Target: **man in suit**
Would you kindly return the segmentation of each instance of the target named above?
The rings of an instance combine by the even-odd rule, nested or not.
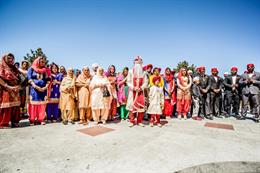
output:
[[[223,83],[222,92],[222,97],[221,110],[221,114],[225,116],[225,117],[229,117],[227,115],[226,108],[227,102],[226,104],[227,101],[225,89],[224,85]],[[223,81],[224,83],[224,79],[229,75],[229,72],[224,72],[223,77],[224,77]]]
[[[231,113],[234,113],[237,118],[239,115],[239,107],[240,103],[239,90],[239,81],[241,77],[238,75],[237,74],[238,68],[236,67],[232,67],[231,70],[231,74],[229,75],[225,78],[223,83],[225,88],[225,103],[226,103],[225,107],[226,117],[228,117],[232,114]],[[232,112],[231,111],[232,109]]]
[[[211,81],[210,90],[210,113],[211,117],[213,114],[215,117],[222,118],[221,115],[221,110],[222,94],[222,88],[223,80],[222,78],[218,76],[218,69],[216,68],[212,68],[211,71],[212,75],[210,75],[209,80]]]
[[[240,80],[239,83],[241,85],[242,91],[242,110],[241,115],[237,118],[240,119],[245,119],[249,105],[252,105],[252,113],[255,115],[254,118],[256,122],[259,122],[259,105],[260,79],[260,73],[254,71],[255,66],[253,65],[255,64],[248,64],[247,67],[247,72],[242,75]]]
[[[145,110],[146,112],[149,106],[149,96],[150,86],[148,81],[148,84],[146,88],[144,89],[145,103]],[[152,74],[153,66],[152,64],[149,64],[144,67],[144,72],[147,79],[149,79]],[[144,115],[144,120],[149,121],[150,117],[150,115],[145,112]]]
[[[205,74],[205,67],[199,67],[198,69],[199,75],[198,75],[200,83],[199,82],[199,86],[201,93],[201,109],[200,107],[201,114],[201,118],[205,118],[204,117],[212,120],[213,118],[211,114],[210,116],[210,97],[209,90],[211,85],[211,81],[209,80],[209,76]]]

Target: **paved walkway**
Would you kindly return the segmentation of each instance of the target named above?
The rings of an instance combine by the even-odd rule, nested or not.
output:
[[[239,121],[232,118],[227,119],[217,119],[213,121],[205,120],[201,121],[172,119],[161,128],[157,127],[137,127],[129,128],[127,122],[113,123],[104,126],[115,130],[95,136],[91,136],[78,131],[87,128],[79,124],[65,126],[60,123],[48,124],[45,126],[35,126],[13,129],[6,129],[0,130],[0,172],[29,172],[38,173],[42,172],[46,173],[57,172],[113,172],[117,173],[128,172],[130,173],[134,172],[138,173],[142,172],[153,173],[173,172],[204,164],[235,161],[251,162],[255,163],[255,167],[251,166],[253,172],[260,171],[260,123],[255,123],[251,120]],[[228,124],[233,125],[234,130],[214,128],[204,126],[206,122]],[[213,169],[217,172],[224,172],[228,170],[215,168]],[[193,169],[194,172],[203,172],[203,169]],[[92,122],[88,127],[96,127]],[[232,169],[233,168],[229,168],[229,173]]]

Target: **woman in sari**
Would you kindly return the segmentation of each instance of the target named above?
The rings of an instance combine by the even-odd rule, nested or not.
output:
[[[63,74],[58,72],[59,70],[59,66],[54,63],[50,65],[51,75],[51,83],[49,89],[49,95],[48,102],[46,110],[47,116],[47,120],[49,123],[52,122],[56,122],[60,119],[59,106],[60,90],[60,86],[62,79]]]
[[[93,119],[92,118],[92,113],[90,105],[90,99],[91,95],[89,87],[92,77],[90,74],[90,71],[88,67],[84,67],[82,71],[83,73],[78,76],[76,82],[76,86],[78,90],[78,104],[80,115],[80,120],[79,124],[87,125],[89,120]]]
[[[171,117],[173,113],[175,104],[176,104],[176,88],[174,78],[169,67],[168,66],[165,70],[165,73],[163,77],[164,79],[164,98],[165,96],[164,107],[163,114],[167,117]]]
[[[10,53],[8,53],[2,57],[2,59],[0,63],[0,128],[8,128],[10,120],[11,122],[11,126],[14,127],[18,127],[18,125],[20,118],[20,107],[19,84],[20,80],[19,77],[19,73],[18,69],[14,66],[14,55]]]
[[[127,68],[129,67],[125,67],[123,70],[123,73],[118,75],[117,80],[118,90],[117,95],[118,93],[118,101],[120,105],[120,114],[121,120],[126,120],[128,117],[128,111],[126,110],[126,106],[128,95],[128,91],[129,93],[128,89],[129,89],[126,82],[129,69]]]
[[[115,116],[117,113],[117,97],[116,78],[117,80],[116,75],[116,70],[114,65],[110,65],[106,74],[107,77],[110,83],[111,87],[111,91],[112,95],[111,100],[108,120],[111,121],[113,121]]]
[[[186,121],[187,117],[187,113],[190,111],[191,99],[191,93],[190,89],[192,84],[192,80],[191,76],[188,75],[187,70],[188,69],[182,68],[181,68],[178,75],[177,82],[177,87],[178,85],[177,92],[177,106],[178,118],[181,119],[183,114],[183,116]]]
[[[28,109],[30,124],[33,126],[36,120],[43,125],[45,125],[44,118],[45,120],[45,113],[47,102],[47,90],[49,86],[50,80],[50,76],[47,74],[49,73],[47,68],[46,67],[46,58],[41,56],[40,56],[36,59],[35,59],[31,67],[28,71],[28,81],[30,85],[30,97]]]
[[[110,107],[111,93],[111,86],[109,81],[105,75],[103,74],[104,72],[103,68],[98,66],[97,73],[93,78],[90,84],[91,91],[91,107],[94,113],[93,118],[97,125],[101,120],[103,124],[107,124],[106,123],[108,116]]]
[[[69,121],[72,124],[74,124],[73,117],[73,113],[75,106],[75,100],[77,96],[76,94],[76,90],[75,85],[76,79],[74,75],[73,70],[72,68],[68,69],[68,73],[66,77],[64,77],[61,83],[60,88],[61,95],[60,96],[60,103],[59,101],[61,112],[63,125],[67,125]]]

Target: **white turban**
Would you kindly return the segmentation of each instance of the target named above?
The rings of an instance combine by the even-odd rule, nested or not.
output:
[[[94,69],[98,67],[99,65],[97,63],[93,63],[95,64],[92,64],[92,69]]]

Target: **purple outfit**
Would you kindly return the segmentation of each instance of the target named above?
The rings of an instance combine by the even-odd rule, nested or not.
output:
[[[59,106],[60,90],[60,84],[52,84],[50,88],[50,95],[46,110],[47,114],[47,119],[50,120],[56,120],[60,118]],[[60,82],[61,82],[63,78],[63,74],[61,73],[57,73],[59,74],[52,74],[52,81],[56,80]]]

